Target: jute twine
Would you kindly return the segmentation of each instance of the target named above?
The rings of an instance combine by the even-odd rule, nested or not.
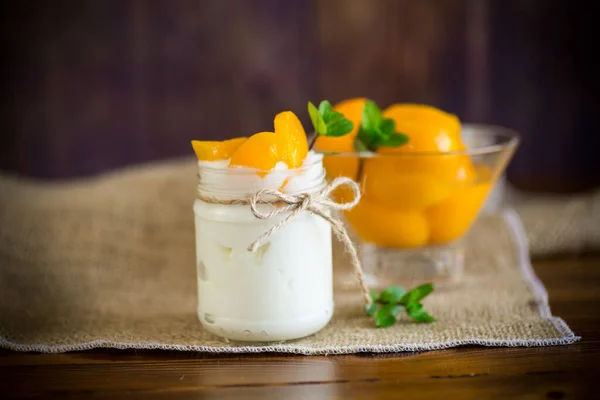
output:
[[[331,226],[333,231],[347,250],[366,305],[371,305],[372,301],[358,254],[357,250],[341,220],[332,216],[331,210],[345,211],[351,209],[357,205],[361,197],[359,185],[348,177],[338,177],[322,190],[316,193],[304,192],[293,194],[287,194],[278,190],[268,189],[263,189],[248,197],[235,199],[218,199],[214,197],[205,195],[198,189],[198,198],[206,203],[228,205],[249,205],[252,213],[257,219],[266,220],[281,215],[287,215],[257,238],[254,242],[249,245],[248,250],[254,252],[272,235],[281,228],[292,221],[304,211],[308,211],[325,219]],[[331,198],[333,191],[345,185],[353,191],[353,197],[351,201],[340,203]],[[270,210],[260,210],[258,204],[269,204],[273,206]]]

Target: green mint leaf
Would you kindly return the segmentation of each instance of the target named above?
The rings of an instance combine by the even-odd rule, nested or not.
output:
[[[319,105],[319,109],[318,110],[319,114],[325,118],[328,114],[332,112],[332,107],[331,103],[327,100],[323,100]]]
[[[363,108],[361,125],[357,135],[357,137],[371,152],[375,152],[379,146],[390,147],[397,147],[406,143],[409,139],[406,135],[395,132],[396,126],[394,119],[383,118],[381,109],[371,100],[367,100]]]
[[[389,314],[384,314],[386,315],[377,315],[376,320],[376,327],[381,328],[383,328],[388,327],[392,325],[396,322],[396,318],[393,316]]]
[[[332,137],[342,136],[350,132],[353,128],[353,123],[347,119],[342,113],[332,110],[328,101],[324,107],[323,105],[326,101],[321,103],[319,111],[322,115],[324,121],[327,127],[327,136],[334,136]]]
[[[336,137],[342,136],[348,134],[353,128],[353,123],[342,116],[342,118],[340,119],[333,120],[327,123],[327,136]]]
[[[308,102],[308,111],[314,128],[317,135],[327,135],[327,127],[323,118],[319,111],[312,102]],[[321,106],[323,103],[321,101]]]
[[[392,304],[386,304],[381,307],[382,313],[389,313],[395,317],[397,316],[404,307],[402,305]]]
[[[360,152],[360,153],[364,152],[368,152],[372,151],[364,144],[364,142],[357,137],[354,142],[354,148],[356,152]]]
[[[380,124],[379,126],[379,130],[385,137],[395,134],[395,130],[396,126],[395,121],[392,119],[383,119]]]
[[[334,123],[345,120],[349,122],[343,114],[339,112],[335,111],[329,111],[328,113],[324,115],[324,119],[326,123]]]
[[[369,293],[373,303],[377,302],[379,298],[379,296],[377,292],[373,290]]]
[[[375,316],[377,309],[377,303],[373,302],[370,306],[365,306],[365,309],[368,315],[373,316]]]
[[[382,140],[378,141],[378,145],[384,147],[397,147],[407,143],[409,140],[408,136],[398,133],[392,133],[391,135],[386,138]]]
[[[376,151],[377,147],[376,143],[378,138],[377,133],[373,131],[366,131],[361,128],[358,133],[356,141],[360,142],[364,149],[364,151],[372,152]]]
[[[366,131],[373,132],[377,131],[382,119],[381,111],[377,105],[372,100],[367,100],[363,108],[362,117],[361,127]]]
[[[413,303],[418,303],[425,297],[431,293],[435,289],[431,283],[427,283],[414,288],[408,292],[403,295],[399,302],[407,306]]]
[[[400,286],[394,285],[387,288],[379,294],[375,291],[370,291],[370,296],[373,302],[370,306],[365,307],[367,314],[375,317],[376,327],[381,328],[388,327],[396,323],[397,316],[404,307],[407,313],[414,322],[434,322],[435,318],[424,310],[420,301],[432,292],[434,288],[432,284],[428,283],[419,286],[407,292]]]
[[[382,302],[395,304],[399,302],[402,297],[406,292],[404,288],[400,286],[390,286],[383,291],[379,299]]]
[[[318,110],[311,101],[308,104],[308,111],[316,133],[317,135],[321,135],[333,137],[337,137],[345,135],[352,131],[354,126],[352,122],[347,119],[342,113],[333,110],[330,102],[324,99],[319,105]]]
[[[418,303],[411,303],[406,306],[407,313],[414,321],[421,322],[434,322],[435,318],[423,310],[422,304]]]
[[[377,311],[375,316],[376,320],[376,326],[380,328],[388,327],[392,325],[396,322],[396,317],[402,308],[403,307],[393,304],[389,304],[382,307]]]

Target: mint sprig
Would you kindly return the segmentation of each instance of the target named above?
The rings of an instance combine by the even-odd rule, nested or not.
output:
[[[407,143],[409,140],[408,136],[402,133],[396,132],[396,125],[393,119],[383,117],[381,109],[372,100],[367,100],[363,108],[361,125],[358,132],[355,142],[355,150],[360,152],[367,151],[375,152],[380,147],[397,147]]]
[[[407,292],[400,286],[391,286],[387,288],[379,294],[375,291],[371,292],[372,304],[366,308],[366,313],[375,318],[375,323],[378,328],[388,327],[394,324],[399,313],[403,308],[413,320],[417,322],[432,322],[436,320],[422,308],[421,300],[431,293],[434,289],[433,285],[429,283],[419,286]]]
[[[337,137],[345,135],[352,131],[353,127],[353,123],[346,118],[342,113],[333,110],[330,102],[326,100],[320,102],[318,109],[312,102],[308,102],[308,111],[314,128],[315,134],[308,149],[312,149],[316,139],[320,135],[324,136]]]

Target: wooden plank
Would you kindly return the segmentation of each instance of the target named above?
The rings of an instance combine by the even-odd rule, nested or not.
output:
[[[505,398],[511,396],[522,398],[580,398],[592,388],[591,380],[594,376],[589,372],[583,376],[581,372],[529,373],[516,376],[485,373],[474,373],[458,376],[438,376],[423,378],[400,378],[392,380],[381,380],[375,377],[362,380],[330,379],[326,376],[312,381],[294,381],[281,384],[270,384],[246,382],[214,385],[199,375],[171,375],[149,379],[143,371],[122,371],[123,380],[128,380],[126,389],[114,384],[113,380],[116,376],[96,376],[93,386],[86,385],[87,381],[81,381],[81,376],[74,371],[71,375],[62,375],[62,385],[58,385],[56,377],[38,378],[30,381],[26,389],[18,393],[18,397],[53,396],[64,398],[92,397],[97,398],[170,398],[185,399],[194,396],[222,398],[356,398],[360,399],[396,397],[426,399],[446,397],[451,398]]]

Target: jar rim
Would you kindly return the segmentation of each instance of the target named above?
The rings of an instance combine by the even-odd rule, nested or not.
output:
[[[325,170],[322,164],[323,159],[322,155],[311,152],[301,167],[297,168],[276,168],[266,171],[253,168],[237,167],[229,167],[227,162],[198,162],[198,192],[208,194],[214,197],[227,198],[236,198],[253,194],[265,189],[278,190],[288,194],[294,194],[304,192],[314,192],[322,189],[325,184]]]
[[[223,174],[255,175],[258,173],[266,173],[270,174],[273,173],[300,174],[314,167],[314,166],[322,163],[323,157],[322,153],[313,152],[311,156],[307,157],[303,165],[296,168],[280,168],[276,167],[270,170],[263,170],[255,168],[243,167],[239,167],[237,166],[231,167],[223,162],[220,166],[218,162],[210,161],[209,162],[203,161],[198,161],[198,168],[204,171],[209,171],[210,173]]]

